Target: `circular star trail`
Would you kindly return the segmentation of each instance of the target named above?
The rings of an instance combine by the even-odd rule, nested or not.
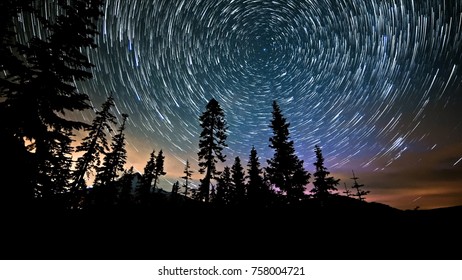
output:
[[[354,1],[270,1],[110,1],[104,7],[105,16],[98,41],[99,49],[90,55],[92,62],[96,64],[95,79],[82,86],[84,90],[103,98],[109,92],[116,93],[119,110],[129,112],[133,134],[145,136],[184,160],[186,153],[196,152],[199,132],[198,118],[210,98],[215,97],[224,109],[229,126],[229,153],[246,159],[252,145],[270,157],[271,151],[267,151],[272,100],[277,100],[291,125],[291,135],[299,154],[309,157],[315,144],[319,144],[341,165],[357,157],[362,159],[362,166],[373,165],[377,167],[389,164],[403,152],[415,146],[426,148],[431,126],[437,124],[440,116],[430,116],[434,110],[447,109],[452,114],[451,106],[461,101],[461,1]],[[460,123],[455,115],[444,116],[459,126],[448,138],[460,137]]]
[[[229,164],[236,155],[247,161],[251,147],[255,145],[263,162],[272,156],[269,144],[272,101],[277,101],[289,123],[291,136],[298,154],[304,159],[308,170],[312,169],[314,144],[322,145],[329,168],[361,168],[369,170],[381,170],[390,166],[404,154],[429,151],[437,147],[462,142],[462,129],[459,109],[462,104],[461,77],[462,1],[424,0],[365,1],[325,0],[212,0],[208,1],[190,0],[107,0],[95,51],[88,52],[90,59],[97,66],[93,69],[94,79],[79,85],[80,90],[88,93],[95,104],[100,104],[110,92],[114,92],[118,111],[129,113],[128,140],[134,151],[147,156],[152,147],[166,151],[179,163],[197,160],[198,140],[200,132],[199,117],[212,97],[218,100],[224,111],[229,128],[227,155]],[[453,159],[450,166],[458,166],[462,150]]]

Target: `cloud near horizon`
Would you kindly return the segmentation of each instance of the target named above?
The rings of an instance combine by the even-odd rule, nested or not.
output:
[[[360,179],[360,183],[365,184],[365,188],[371,190],[370,200],[381,202],[400,209],[412,209],[418,206],[423,209],[462,205],[462,161],[458,161],[462,155],[462,143],[444,147],[415,152],[409,151],[405,153],[391,165],[384,169],[372,172],[367,172],[363,174],[358,169],[357,175]],[[351,169],[349,172],[345,171],[339,172],[340,177],[345,178],[351,178]],[[420,160],[415,161],[416,157]]]

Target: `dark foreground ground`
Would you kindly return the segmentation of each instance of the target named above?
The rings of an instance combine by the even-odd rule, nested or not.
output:
[[[273,208],[268,210],[244,209],[218,209],[207,207],[156,207],[149,209],[118,209],[76,212],[60,211],[53,209],[35,209],[25,212],[3,212],[4,217],[1,228],[2,247],[0,251],[0,259],[89,259],[127,259],[131,260],[152,259],[333,259],[462,259],[462,207],[430,210],[403,211],[375,203],[364,203],[355,205],[334,205],[330,207],[311,205],[295,208]]]

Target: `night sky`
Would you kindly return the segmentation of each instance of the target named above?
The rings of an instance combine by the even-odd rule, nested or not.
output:
[[[256,148],[263,166],[273,153],[269,146],[272,101],[276,100],[290,125],[290,135],[298,155],[305,161],[304,166],[310,173],[314,172],[314,145],[322,146],[326,166],[341,182],[338,188],[342,192],[344,182],[351,186],[352,169],[370,194],[367,199],[402,209],[431,208],[462,204],[462,71],[462,0],[379,0],[357,1],[335,0],[137,0],[108,0],[104,8],[105,15],[99,24],[98,48],[87,53],[96,66],[93,70],[94,78],[77,86],[88,94],[97,110],[109,93],[114,92],[117,116],[128,112],[127,136],[128,168],[132,165],[141,172],[152,150],[162,150],[166,156],[166,175],[160,186],[167,190],[183,175],[184,163],[188,159],[197,179],[204,177],[198,173],[197,157],[200,128],[199,117],[210,99],[215,98],[223,108],[229,128],[225,164],[231,166],[236,156],[240,157],[245,167],[252,145]],[[91,122],[94,115],[90,110],[73,116]],[[47,14],[52,14],[54,9],[48,8]]]

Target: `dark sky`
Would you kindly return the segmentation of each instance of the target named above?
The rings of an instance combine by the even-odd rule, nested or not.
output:
[[[181,176],[186,159],[197,170],[198,137],[200,132],[199,117],[210,98],[216,98],[224,110],[229,129],[226,165],[232,165],[234,157],[239,156],[246,163],[252,146],[256,147],[263,165],[274,153],[268,146],[270,137],[271,103],[276,99],[290,125],[290,133],[298,155],[305,160],[305,168],[313,174],[314,145],[322,146],[327,168],[342,181],[338,189],[343,192],[343,182],[351,186],[352,169],[371,193],[367,200],[381,202],[403,209],[443,207],[462,204],[462,64],[462,0],[349,1],[345,0],[206,0],[108,0],[104,9],[105,16],[99,25],[98,48],[87,53],[96,66],[93,70],[94,79],[78,85],[80,90],[89,94],[94,106],[98,108],[110,92],[114,92],[119,120],[121,113],[128,113],[128,164],[142,171],[151,151],[163,149],[166,159],[166,177],[161,186],[167,189]],[[75,116],[91,121],[92,111]],[[196,171],[195,178],[202,178]]]

